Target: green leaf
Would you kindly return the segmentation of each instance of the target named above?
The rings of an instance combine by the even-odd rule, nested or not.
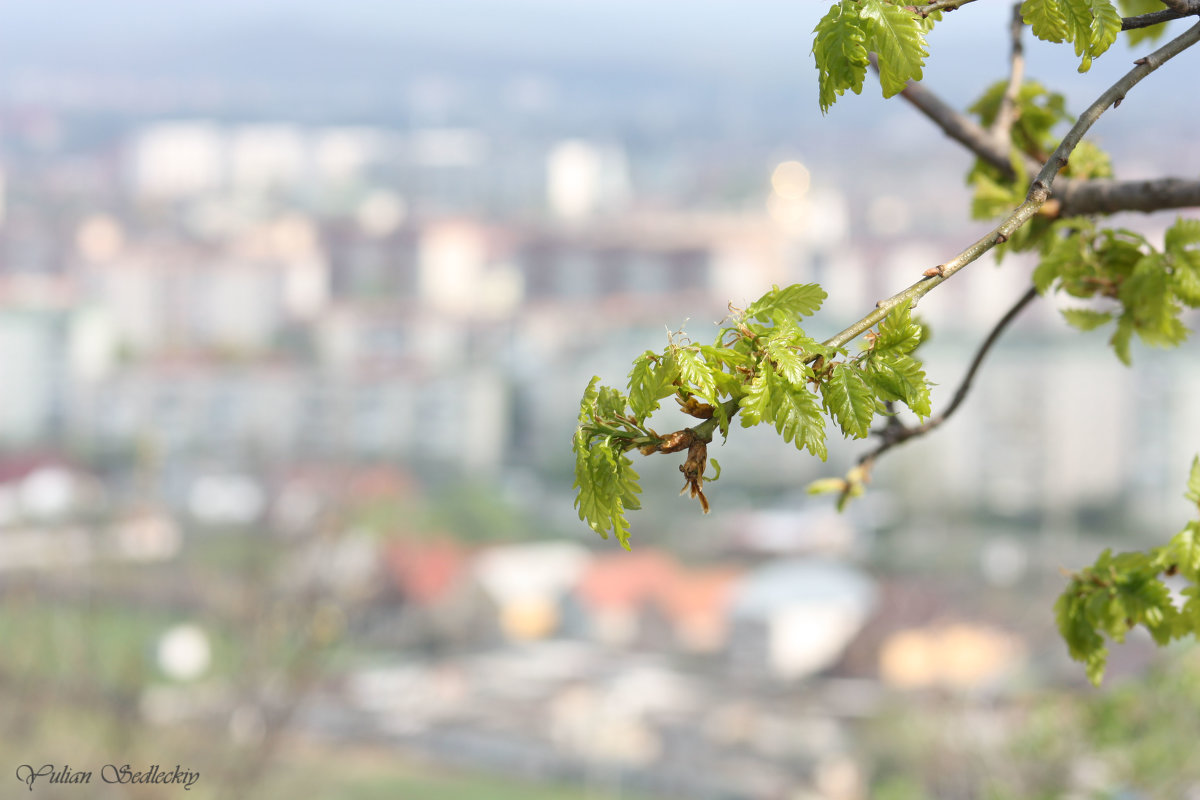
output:
[[[1128,621],[1144,625],[1160,646],[1169,643],[1175,628],[1175,617],[1178,612],[1172,602],[1169,589],[1151,571],[1143,569],[1125,574],[1117,583],[1120,606],[1126,618],[1118,621],[1118,625],[1127,626]]]
[[[923,419],[931,415],[931,402],[928,383],[920,362],[911,356],[902,354],[884,354],[872,356],[866,363],[866,371],[865,376],[881,400],[903,402],[915,413]]]
[[[1045,41],[1057,43],[1063,42],[1067,36],[1067,21],[1056,0],[1024,0],[1021,7],[1021,13],[1025,22],[1030,25],[1034,36]]]
[[[1022,16],[1031,27],[1035,36],[1046,41],[1055,42],[1069,41],[1073,43],[1076,55],[1081,57],[1080,72],[1086,72],[1090,67],[1093,59],[1101,55],[1112,45],[1121,29],[1121,16],[1110,0],[1024,0],[1021,9]]]
[[[597,385],[600,380],[600,376],[593,376],[586,388],[581,399],[578,421],[582,424],[589,422],[596,412],[596,405],[598,397],[598,392]]]
[[[742,426],[747,427],[763,422],[771,422],[786,442],[793,443],[799,449],[806,449],[823,460],[828,456],[825,441],[825,421],[815,396],[806,386],[788,383],[780,377],[769,363],[764,363],[740,402]]]
[[[769,418],[772,399],[771,383],[769,379],[769,364],[757,374],[751,382],[748,390],[738,403],[741,413],[740,417],[742,427],[751,427]]]
[[[1069,324],[1082,331],[1089,331],[1099,327],[1111,321],[1114,315],[1110,312],[1101,312],[1089,309],[1062,309],[1061,313]]]
[[[598,386],[599,378],[593,376],[581,398],[579,420],[572,446],[575,456],[575,488],[577,493],[574,503],[580,518],[605,539],[610,528],[625,548],[629,548],[629,528],[624,511],[640,508],[638,476],[624,450],[627,445],[617,437],[605,434],[604,421],[625,413],[626,399],[621,393],[607,386]]]
[[[1111,178],[1113,174],[1111,159],[1108,153],[1089,140],[1084,140],[1079,143],[1069,157],[1069,177],[1082,179],[1097,178]]]
[[[652,413],[660,407],[659,401],[674,394],[676,390],[674,383],[679,377],[680,371],[673,354],[669,351],[660,355],[647,350],[635,361],[628,380],[629,403],[634,416],[640,420],[644,420]]]
[[[791,384],[803,384],[811,371],[804,363],[803,357],[791,347],[786,339],[776,338],[767,338],[763,348],[778,374]]]
[[[806,486],[806,492],[811,495],[817,495],[833,493],[841,493],[849,488],[849,482],[842,478],[824,478],[813,481]]]
[[[866,45],[867,35],[865,20],[860,16],[858,4],[845,0],[834,4],[816,26],[812,51],[819,74],[819,102],[822,113],[826,113],[836,100],[848,89],[860,95],[869,63]]]
[[[878,54],[879,77],[884,97],[891,97],[902,91],[909,80],[921,81],[924,60],[928,55],[924,34],[926,29],[917,19],[915,14],[902,6],[879,0],[862,0],[862,16],[870,22],[867,28],[867,47]]]
[[[1132,365],[1131,350],[1131,340],[1134,329],[1132,317],[1127,313],[1121,315],[1114,333],[1110,339],[1110,343],[1119,359],[1127,366]]]
[[[975,188],[971,203],[971,216],[975,219],[992,219],[1009,213],[1023,201],[1023,194],[1015,183],[1001,181],[981,170],[970,178]]]
[[[589,441],[582,430],[577,432],[574,444],[576,463],[574,488],[578,491],[574,505],[578,509],[579,517],[605,539],[610,528],[625,548],[629,549],[629,526],[624,514],[625,509],[635,510],[641,507],[637,496],[641,491],[637,474],[630,459],[614,447],[611,439]]]
[[[1062,637],[1067,645],[1070,656],[1075,660],[1085,663],[1089,680],[1097,686],[1103,675],[1107,653],[1103,637],[1096,630],[1087,612],[1087,597],[1078,579],[1074,579],[1060,596],[1055,605],[1057,626]]]
[[[1111,0],[1090,0],[1090,6],[1092,17],[1089,29],[1090,40],[1088,46],[1089,59],[1086,66],[1081,65],[1079,72],[1086,71],[1090,64],[1090,58],[1098,57],[1108,50],[1116,40],[1122,28],[1122,19],[1120,14],[1113,4]]]
[[[794,284],[781,289],[774,285],[771,290],[750,305],[744,313],[747,318],[769,321],[778,315],[783,315],[794,319],[810,315],[820,308],[828,294],[817,284]]]
[[[873,349],[874,353],[908,353],[915,349],[923,340],[924,334],[922,326],[911,318],[911,301],[907,301],[892,309],[879,325]]]
[[[1200,506],[1200,455],[1193,459],[1187,486],[1186,499]]]
[[[1181,309],[1171,290],[1170,265],[1162,254],[1152,253],[1145,256],[1139,261],[1132,274],[1121,286],[1119,298],[1126,308],[1126,315],[1131,316],[1134,330],[1145,343],[1154,346],[1175,346],[1186,338],[1188,331],[1179,319]]]
[[[1085,265],[1090,248],[1086,246],[1090,236],[1085,238],[1085,233],[1090,235],[1090,231],[1056,226],[1053,230],[1053,234],[1044,245],[1041,259],[1032,276],[1033,281],[1040,293],[1045,294],[1057,279],[1067,280],[1078,270]]]
[[[828,379],[821,383],[820,387],[825,407],[839,424],[846,435],[856,438],[864,438],[869,435],[871,422],[875,412],[875,393],[858,369],[846,364],[836,364]]]
[[[1190,307],[1200,307],[1200,246],[1200,220],[1179,218],[1166,232],[1164,246],[1171,268],[1172,290],[1179,299]]]
[[[1188,247],[1200,245],[1200,219],[1192,219],[1179,217],[1173,225],[1167,229],[1164,242],[1166,251],[1175,254],[1183,253]]]
[[[1182,531],[1175,535],[1165,549],[1162,558],[1169,564],[1174,564],[1185,578],[1194,583],[1200,580],[1200,522],[1192,521]],[[1186,498],[1200,504],[1200,477],[1195,476],[1195,468],[1192,476],[1197,477],[1195,492],[1191,491],[1193,482],[1189,481],[1189,492]]]
[[[806,449],[823,461],[827,458],[827,450],[825,442],[825,421],[817,402],[815,395],[802,386],[782,386],[775,394],[775,400],[771,409],[772,421],[785,442],[793,442],[798,449]]]
[[[1193,585],[1181,589],[1181,595],[1187,598],[1175,621],[1175,635],[1177,639],[1189,635],[1200,635],[1200,586]]]
[[[695,350],[689,347],[675,346],[671,350],[679,370],[679,375],[686,388],[710,400],[716,400],[716,386],[713,368],[701,358]]]

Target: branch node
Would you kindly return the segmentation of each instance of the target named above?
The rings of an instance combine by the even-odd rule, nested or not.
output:
[[[928,278],[939,277],[944,277],[943,265],[940,265],[924,270],[923,275]]]
[[[1009,238],[1009,234],[1001,231],[996,234],[996,244],[998,245],[1007,242]]]

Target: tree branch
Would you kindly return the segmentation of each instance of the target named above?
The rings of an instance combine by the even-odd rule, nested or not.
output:
[[[1153,212],[1163,210],[1200,206],[1200,180],[1184,180],[1176,177],[1141,181],[1118,181],[1105,179],[1067,180],[1055,192],[1055,198],[1062,202],[1060,216],[1075,216],[1095,214],[1110,214],[1123,211]]]
[[[1162,0],[1160,1],[1172,11],[1182,16],[1200,13],[1200,0]]]
[[[1144,28],[1160,24],[1181,18],[1188,15],[1170,9],[1129,17],[1122,18],[1122,31]]]
[[[963,402],[970,390],[975,376],[988,352],[1006,328],[1038,295],[1037,288],[1031,286],[1001,318],[991,330],[977,351],[964,377],[950,403],[942,413],[917,426],[906,426],[899,423],[896,417],[890,418],[886,427],[876,433],[883,438],[879,446],[860,457],[858,464],[868,470],[879,456],[891,449],[911,439],[925,435],[944,424],[954,413]]]
[[[950,260],[927,271],[924,277],[907,288],[884,300],[879,301],[873,311],[824,342],[826,346],[841,347],[883,320],[894,307],[909,301],[915,302],[961,269],[1009,238],[1013,233],[1035,215],[1050,198],[1056,176],[1084,135],[1107,109],[1112,106],[1145,77],[1172,58],[1200,41],[1200,23],[1135,63],[1135,66],[1094,101],[1081,115],[1032,182],[1025,201],[988,233]],[[718,427],[718,414],[689,430],[691,436],[709,443]],[[738,398],[732,398],[721,405],[725,418],[732,419],[740,408]]]
[[[1200,205],[1200,181],[1187,181],[1175,178],[1140,181],[1117,181],[1106,179],[1090,179],[1084,180],[1063,178],[1053,196],[1063,204],[1055,216],[1066,216],[1135,211],[1147,212]],[[1007,138],[996,137],[998,124],[991,133],[948,104],[922,84],[910,82],[900,95],[948,135],[986,163],[998,169],[1007,180],[1016,178],[1010,159]],[[1151,55],[1134,63],[1139,67],[1152,65],[1151,70],[1196,42],[1194,27]],[[1123,79],[1113,86],[1108,104],[1118,104],[1124,97],[1124,92],[1145,74],[1126,85]],[[1044,166],[1025,156],[1031,172]],[[1171,19],[1180,18],[1179,14],[1171,10]],[[1178,42],[1179,50],[1168,49]]]
[[[1020,3],[1015,3],[1012,10],[1012,16],[1010,28],[1011,36],[1010,75],[991,133],[993,138],[999,143],[1006,143],[1010,141],[1011,129],[1016,117],[1016,105],[1018,94],[1024,78],[1024,59],[1022,37],[1024,25]]]
[[[907,301],[916,301],[962,268],[976,260],[998,244],[1008,240],[1012,233],[1030,219],[1049,200],[1056,175],[1067,162],[1070,154],[1099,117],[1138,83],[1163,64],[1200,40],[1200,23],[1145,58],[1139,59],[1134,67],[1095,100],[1080,116],[1032,182],[1025,201],[989,233],[945,263],[927,271],[927,275],[899,293],[879,302],[875,310],[826,341],[827,346],[842,346],[878,323],[896,306]]]
[[[1028,197],[1043,196],[1048,199],[1055,176],[1067,163],[1069,155],[1079,143],[1083,136],[1109,107],[1118,104],[1132,87],[1172,58],[1200,41],[1200,24],[1197,24],[1149,55],[1135,61],[1135,66],[1101,95],[1083,112],[1038,174],[1031,186]]]
[[[910,81],[900,95],[938,126],[948,136],[961,144],[983,161],[998,169],[1006,180],[1014,180],[1016,176],[1010,157],[1007,139],[1001,139],[989,132],[969,117],[955,109],[922,84]],[[1041,164],[1026,156],[1026,160],[1031,172],[1039,168]]]

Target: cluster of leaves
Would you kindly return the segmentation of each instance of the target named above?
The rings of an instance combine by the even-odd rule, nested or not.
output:
[[[1062,312],[1069,323],[1082,330],[1091,330],[1116,320],[1110,342],[1119,358],[1128,365],[1131,361],[1130,346],[1133,334],[1151,346],[1177,346],[1189,333],[1179,317],[1184,307],[1200,308],[1200,220],[1179,218],[1166,232],[1162,252],[1155,249],[1142,234],[1123,229],[1098,229],[1092,221],[1078,218],[1056,221],[1041,246],[1041,258],[1032,279],[1042,293],[1054,288],[1076,298],[1103,298],[1119,307],[1115,310],[1067,309]]]
[[[877,53],[880,80],[884,96],[891,97],[903,90],[908,80],[921,80],[927,50],[926,35],[940,16],[940,11],[923,18],[900,4],[884,0],[838,0],[815,27],[813,51],[819,75],[819,100],[822,111],[826,112],[847,89],[860,95],[869,63],[869,52]]]
[[[929,55],[926,36],[942,15],[942,11],[922,12],[915,10],[921,5],[901,0],[836,0],[815,27],[813,52],[818,73],[820,107],[824,113],[848,90],[860,95],[870,62],[869,54],[875,52],[883,96],[890,97],[902,91],[909,80],[921,80],[926,59]],[[1089,71],[1092,60],[1111,48],[1122,28],[1122,18],[1161,9],[1159,0],[1120,0],[1116,6],[1111,0],[1024,0],[1021,7],[1022,17],[1039,39],[1055,43],[1070,42],[1081,59],[1079,72]],[[1162,27],[1131,30],[1129,40],[1131,44],[1161,35]]]
[[[1057,624],[1072,657],[1085,664],[1088,677],[1096,685],[1102,680],[1107,660],[1106,636],[1119,644],[1136,625],[1144,626],[1160,646],[1190,635],[1200,634],[1200,521],[1191,521],[1164,546],[1145,552],[1130,552],[1114,555],[1107,548],[1092,565],[1073,574],[1068,585],[1056,603]],[[1200,509],[1200,456],[1193,461],[1185,497]],[[1179,592],[1181,604],[1177,605],[1170,589],[1162,579],[1177,575],[1189,584]]]
[[[886,403],[902,402],[923,419],[930,414],[929,386],[922,366],[912,353],[924,338],[924,328],[912,318],[907,302],[891,310],[875,331],[867,333],[865,346],[854,357],[844,348],[816,342],[800,326],[800,321],[817,310],[827,294],[816,284],[797,284],[782,289],[775,287],[744,310],[734,310],[712,346],[672,340],[660,354],[648,350],[636,359],[628,379],[627,394],[592,380],[583,397],[575,438],[577,507],[581,519],[604,537],[610,529],[627,548],[629,527],[623,512],[638,508],[639,479],[626,452],[637,448],[645,455],[689,449],[689,460],[704,468],[704,457],[691,452],[711,440],[715,429],[727,436],[732,417],[740,413],[743,428],[765,423],[774,427],[784,440],[825,460],[827,417],[849,438],[866,438],[877,413],[888,413]],[[695,427],[660,436],[648,424],[663,400],[673,396],[686,413],[706,421]],[[690,475],[684,474],[697,483],[704,475]]]
[[[1025,200],[1030,178],[1027,163],[1044,163],[1059,141],[1054,129],[1075,120],[1067,110],[1064,95],[1050,91],[1036,81],[1022,83],[1015,95],[1013,122],[1010,131],[1012,175],[1007,175],[992,164],[977,158],[967,176],[967,183],[974,188],[971,211],[975,219],[993,219],[1005,216]],[[1065,176],[1083,179],[1113,177],[1113,172],[1109,155],[1092,142],[1085,139],[1076,146],[1064,171]],[[1048,216],[1038,216],[1014,233],[1006,245],[996,251],[998,259],[1007,251],[1024,251],[1041,243],[1052,221]],[[1000,112],[1007,86],[1006,82],[996,82],[969,108],[986,128],[993,126]]]
[[[1104,53],[1115,41],[1122,26],[1121,15],[1110,0],[1024,0],[1021,7],[1022,16],[1037,38],[1051,42],[1070,42],[1074,44],[1075,54],[1081,58],[1079,72],[1089,71],[1093,59]]]

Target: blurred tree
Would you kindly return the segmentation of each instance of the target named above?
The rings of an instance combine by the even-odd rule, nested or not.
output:
[[[574,442],[578,515],[605,538],[610,530],[628,548],[630,534],[624,511],[639,508],[640,481],[628,453],[685,453],[683,489],[709,511],[703,484],[720,476],[717,463],[709,478],[707,446],[718,431],[727,438],[735,415],[743,428],[766,423],[799,449],[826,458],[825,427],[829,419],[850,439],[876,435],[880,441],[843,477],[815,482],[809,491],[836,493],[839,507],[863,493],[878,459],[891,448],[936,429],[957,410],[988,350],[1016,315],[1039,296],[1057,292],[1092,303],[1062,311],[1068,323],[1084,331],[1111,325],[1110,343],[1120,361],[1129,364],[1133,336],[1152,346],[1175,346],[1189,334],[1179,315],[1200,305],[1200,219],[1177,218],[1160,245],[1131,230],[1103,225],[1103,217],[1121,211],[1152,212],[1200,205],[1200,181],[1171,176],[1150,180],[1116,180],[1109,156],[1084,136],[1098,119],[1159,67],[1200,41],[1200,23],[1134,62],[1134,66],[1073,119],[1062,95],[1025,78],[1022,39],[1026,25],[1039,40],[1072,44],[1082,73],[1123,34],[1133,46],[1161,36],[1165,22],[1200,14],[1200,0],[1027,0],[1013,7],[1009,76],[990,87],[963,113],[920,84],[930,29],[944,16],[974,0],[942,0],[912,4],[889,0],[836,0],[816,27],[813,47],[823,113],[848,90],[860,94],[868,71],[875,69],[885,97],[900,95],[973,155],[971,214],[998,222],[987,235],[924,274],[844,330],[820,343],[806,333],[800,323],[819,309],[827,293],[815,283],[774,288],[744,309],[731,307],[725,326],[711,345],[701,345],[676,332],[662,352],[646,351],[634,361],[625,392],[591,381],[584,394]],[[1200,631],[1200,522],[1192,522],[1167,545],[1145,553],[1102,554],[1094,565],[1073,575],[1057,606],[1059,627],[1073,657],[1086,663],[1089,679],[1099,683],[1106,663],[1106,637],[1120,642],[1131,627],[1143,625],[1160,645]],[[935,415],[923,366],[916,353],[928,332],[910,313],[917,301],[957,272],[994,249],[997,260],[1008,252],[1029,252],[1039,258],[1030,287],[987,335],[949,405]],[[700,423],[663,435],[650,427],[650,417],[668,397]],[[1200,507],[1200,459],[1193,466],[1186,496]],[[1162,579],[1177,574],[1189,583],[1176,601]],[[920,421],[904,424],[894,411],[902,402]]]

